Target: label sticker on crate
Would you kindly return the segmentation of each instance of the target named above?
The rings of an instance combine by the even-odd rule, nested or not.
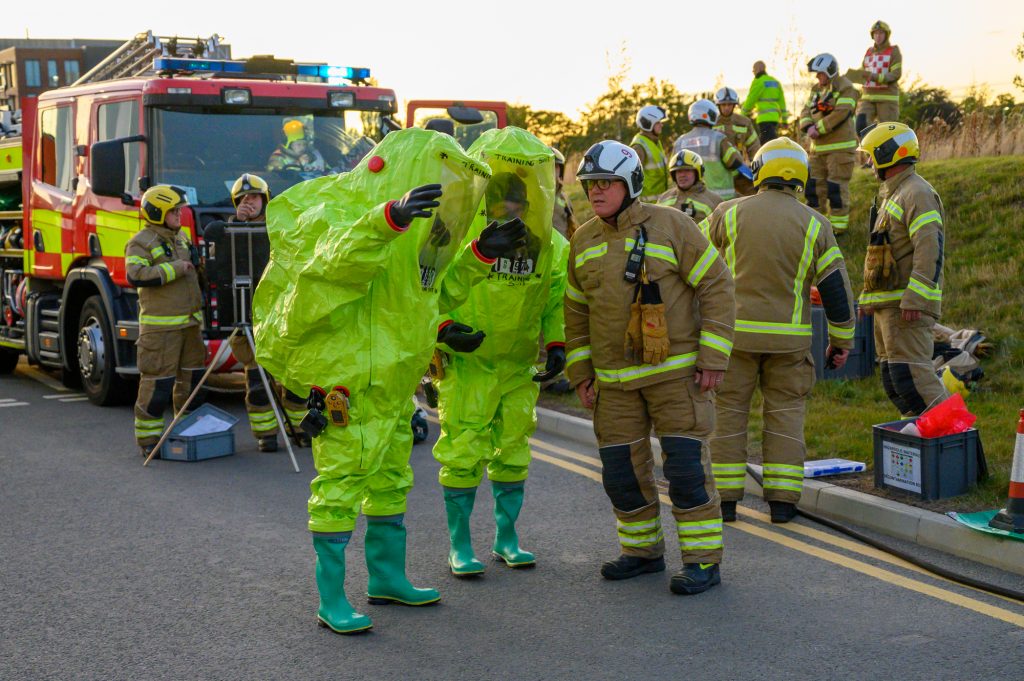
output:
[[[899,488],[918,493],[922,493],[921,471],[921,453],[919,448],[906,446],[883,440],[882,447],[883,479],[885,485]]]

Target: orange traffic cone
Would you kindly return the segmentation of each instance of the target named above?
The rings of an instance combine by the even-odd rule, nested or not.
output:
[[[1006,506],[989,523],[990,527],[1017,533],[1024,533],[1024,408],[1020,412],[1020,419],[1018,423],[1013,462],[1011,470],[1008,499]]]

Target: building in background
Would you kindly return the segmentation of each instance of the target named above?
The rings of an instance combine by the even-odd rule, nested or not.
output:
[[[19,110],[21,97],[32,95],[37,95],[48,90],[72,84],[83,74],[97,65],[125,41],[119,40],[66,39],[14,39],[0,38],[0,109]]]

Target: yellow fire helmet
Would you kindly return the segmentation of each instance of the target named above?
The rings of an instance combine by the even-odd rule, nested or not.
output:
[[[305,139],[305,132],[303,123],[298,120],[290,120],[284,124],[283,129],[286,139],[285,147],[289,146],[292,142]]]
[[[887,41],[891,35],[891,29],[889,25],[885,22],[881,20],[877,20],[877,21],[873,23],[870,30],[869,34],[873,39],[873,35],[876,30],[882,30],[886,35]]]
[[[920,158],[920,148],[917,136],[909,126],[899,122],[883,122],[867,128],[858,148],[869,156],[877,174],[882,177],[884,169],[900,164],[909,163],[916,163]]]
[[[751,164],[754,186],[758,187],[764,182],[803,188],[808,180],[808,155],[802,147],[790,138],[779,137],[761,146]]]
[[[231,198],[233,206],[237,209],[242,197],[248,194],[257,194],[263,196],[264,202],[264,209],[271,199],[269,187],[266,181],[255,174],[245,173],[236,180],[231,189]]]
[[[157,185],[146,190],[141,199],[141,209],[146,220],[155,225],[164,225],[166,216],[169,211],[181,206],[187,205],[187,201],[183,192],[176,187],[168,185]]]
[[[704,182],[704,163],[702,157],[697,153],[688,149],[684,149],[672,156],[670,160],[669,169],[670,174],[674,180],[676,171],[683,169],[690,169],[696,171],[697,182]]]

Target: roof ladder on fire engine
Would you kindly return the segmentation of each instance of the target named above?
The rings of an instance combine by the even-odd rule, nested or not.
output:
[[[152,72],[154,58],[161,56],[201,57],[220,59],[230,59],[230,46],[220,44],[221,37],[216,34],[207,39],[197,38],[162,37],[154,36],[151,30],[139,34],[119,47],[95,67],[80,77],[73,85],[79,85],[123,78],[137,77]]]

